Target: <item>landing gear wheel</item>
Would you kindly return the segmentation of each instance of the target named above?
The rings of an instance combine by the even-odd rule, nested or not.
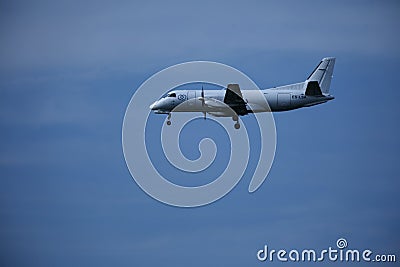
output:
[[[235,130],[236,129],[239,129],[240,128],[239,119],[238,115],[236,114],[232,116],[232,120],[236,122],[234,125]]]
[[[167,124],[167,125],[171,125],[171,120],[170,122],[171,114],[172,113],[168,113]]]

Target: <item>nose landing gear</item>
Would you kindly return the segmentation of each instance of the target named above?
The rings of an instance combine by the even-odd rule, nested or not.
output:
[[[167,123],[166,121],[167,125],[171,125],[171,120],[170,122],[171,117],[171,113],[168,113]]]

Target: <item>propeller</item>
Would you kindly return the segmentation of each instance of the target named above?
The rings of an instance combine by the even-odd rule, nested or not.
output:
[[[204,111],[205,100],[204,95],[204,90],[202,85],[201,97],[202,101],[202,106]],[[206,113],[207,112],[203,111],[204,117],[204,121],[206,118]]]

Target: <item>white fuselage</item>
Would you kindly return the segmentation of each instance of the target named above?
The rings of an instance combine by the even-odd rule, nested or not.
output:
[[[202,112],[205,119],[207,114],[219,117],[231,117],[236,122],[235,126],[236,130],[240,128],[238,117],[249,113],[274,112],[291,110],[321,104],[335,98],[329,94],[329,90],[333,73],[335,62],[335,58],[331,57],[325,57],[321,61],[307,79],[303,82],[261,90],[241,90],[238,84],[228,84],[227,90],[178,90],[169,92],[166,97],[162,98],[150,105],[150,109],[160,114],[169,114],[167,124],[170,125],[171,112]]]
[[[304,82],[301,83],[261,90],[242,90],[242,97],[245,103],[250,107],[249,113],[268,112],[286,111],[319,104],[324,103],[335,98],[329,95],[319,96],[309,96],[304,94]],[[232,116],[225,112],[227,106],[223,104],[225,94],[225,90],[204,90],[204,105],[201,96],[201,90],[177,90],[169,93],[169,95],[155,102],[151,105],[151,109],[156,111],[156,113],[185,112],[206,112],[216,116]]]

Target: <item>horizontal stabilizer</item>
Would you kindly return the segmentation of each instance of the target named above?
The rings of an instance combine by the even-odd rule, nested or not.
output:
[[[310,96],[323,96],[321,89],[318,82],[316,81],[309,81],[307,85],[306,92],[305,90],[305,95]]]

